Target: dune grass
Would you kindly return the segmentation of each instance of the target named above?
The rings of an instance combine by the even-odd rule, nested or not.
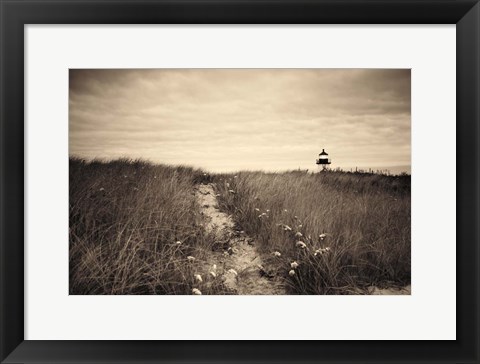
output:
[[[239,230],[254,238],[266,270],[284,280],[290,294],[342,294],[359,293],[368,286],[402,286],[410,283],[410,177],[338,172],[313,174],[297,171],[282,173],[243,172],[238,174],[210,175],[194,168],[154,165],[141,160],[87,161],[77,158],[70,158],[70,258],[70,294],[191,294],[195,288],[206,294],[231,294],[222,282],[221,273],[217,278],[207,275],[216,238],[207,233],[203,225],[204,219],[194,193],[194,187],[200,183],[214,183],[220,208],[233,216]],[[197,274],[202,274],[203,282],[199,282]]]
[[[191,168],[156,166],[143,161],[121,160],[107,162],[97,161],[87,162],[73,157],[70,161],[70,294],[191,294],[193,288],[198,287],[195,275],[200,271],[213,242],[200,224],[201,218],[193,193],[193,186],[204,179],[203,172]],[[202,288],[204,294],[220,294],[224,291],[220,283],[212,282]],[[194,256],[194,261],[187,259]]]
[[[411,246],[410,176],[388,176],[362,173],[326,172],[311,174],[301,171],[277,174],[256,172],[246,172],[218,177],[217,189],[221,208],[233,215],[238,227],[257,240],[266,265],[272,270],[285,278],[292,294],[341,294],[358,293],[369,286],[403,286],[410,283]]]

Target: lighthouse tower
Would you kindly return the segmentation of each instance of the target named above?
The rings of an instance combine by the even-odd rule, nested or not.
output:
[[[328,155],[323,148],[322,151],[319,155],[319,157],[320,158],[316,159],[316,163],[320,168],[320,166],[322,167],[322,171],[327,170],[328,166],[329,165],[331,164],[331,160],[328,156]]]

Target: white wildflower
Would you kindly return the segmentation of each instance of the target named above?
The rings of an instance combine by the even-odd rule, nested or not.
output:
[[[279,257],[281,256],[281,253],[277,251],[276,250],[273,254],[274,256]]]
[[[201,291],[199,289],[195,288],[192,289],[192,294],[197,295],[202,295]]]
[[[295,269],[300,265],[295,261],[294,261],[290,264],[291,268]]]
[[[292,231],[292,228],[287,225],[284,225],[284,231]]]
[[[103,187],[98,190],[100,191],[104,191],[105,189]]]
[[[258,212],[261,210],[258,208],[253,209]]]
[[[305,243],[301,241],[297,241],[296,244],[296,246],[302,249],[305,249],[306,248],[306,244]]]
[[[326,234],[324,233],[323,233],[319,235],[320,239],[323,240],[326,238]]]
[[[233,269],[229,269],[228,272],[233,274],[234,276],[238,276],[238,273]]]
[[[175,245],[180,245],[183,243],[181,241],[177,241],[176,240]]]
[[[301,237],[304,235],[300,232],[297,232],[295,235],[295,237]]]
[[[187,256],[187,260],[190,262],[193,262],[195,259],[195,257],[191,256]]]
[[[216,274],[214,271],[211,271],[210,274],[213,278],[216,278],[217,275]]]
[[[290,270],[289,273],[290,276],[294,276],[295,275],[295,271],[294,270]]]
[[[203,283],[203,280],[200,274],[197,274],[194,276],[197,281],[201,283],[202,281]]]
[[[212,268],[215,272],[217,268],[217,265],[215,264],[213,264]]]
[[[327,248],[321,248],[316,250],[314,254],[315,256],[320,255],[322,255],[330,251],[330,247],[325,247]]]
[[[235,191],[230,189],[231,190],[228,190],[230,193],[235,194]]]

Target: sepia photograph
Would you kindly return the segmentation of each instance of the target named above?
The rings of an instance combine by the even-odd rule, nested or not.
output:
[[[305,69],[69,69],[69,295],[411,295],[411,69]]]

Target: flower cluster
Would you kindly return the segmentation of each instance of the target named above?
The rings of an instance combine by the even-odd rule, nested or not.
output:
[[[327,247],[318,249],[314,252],[314,256],[321,255],[328,253],[330,251],[330,247]]]
[[[296,273],[295,269],[297,269],[299,265],[296,261],[294,261],[290,263],[290,267],[293,268],[288,272],[289,276],[293,277],[294,275],[295,277]]]

